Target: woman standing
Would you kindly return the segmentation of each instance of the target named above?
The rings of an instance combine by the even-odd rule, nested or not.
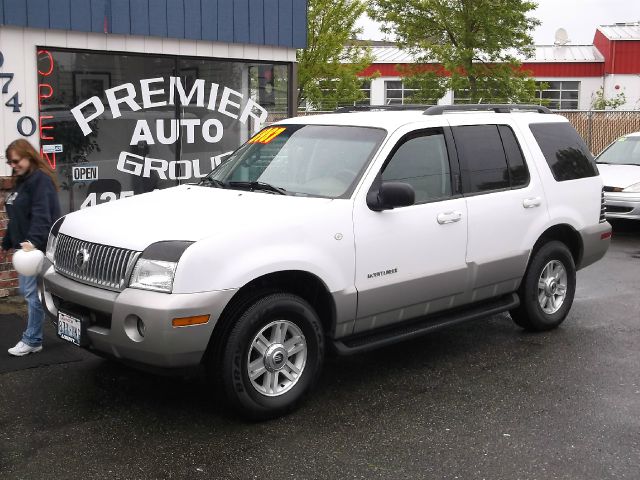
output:
[[[49,231],[52,225],[60,216],[60,209],[54,172],[46,161],[41,157],[30,143],[22,138],[11,143],[6,150],[7,163],[13,168],[14,188],[7,198],[5,204],[9,221],[6,235],[3,239],[0,254],[0,263],[4,261],[10,250],[22,248],[28,250],[35,248],[45,252]],[[26,276],[19,274],[19,288],[26,301],[28,309],[28,323],[21,340],[12,348],[8,350],[9,355],[19,356],[42,351],[44,310],[37,296],[37,276]]]

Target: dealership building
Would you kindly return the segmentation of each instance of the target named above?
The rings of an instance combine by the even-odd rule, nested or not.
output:
[[[11,175],[3,157],[6,146],[16,138],[28,138],[42,153],[57,173],[63,213],[140,193],[197,180],[266,123],[295,114],[296,49],[306,47],[307,1],[301,0],[0,0],[0,161],[0,177]],[[640,108],[640,24],[599,26],[592,45],[568,45],[536,46],[534,58],[525,59],[523,67],[548,88],[539,92],[540,100],[554,109],[589,110],[593,96],[602,87],[608,99],[624,92],[627,110]],[[378,75],[364,84],[365,104],[403,104],[411,95],[398,72],[400,65],[415,64],[415,59],[392,44],[373,45],[374,63],[362,73]],[[450,90],[438,103],[449,104],[465,100]]]
[[[538,84],[546,84],[537,93],[540,102],[554,109],[571,110],[589,110],[596,92],[602,87],[605,98],[613,98],[623,93],[627,101],[619,109],[640,110],[640,22],[598,26],[591,45],[572,45],[562,38],[557,44],[536,46],[533,57],[522,59],[523,69],[529,71]],[[358,103],[383,104],[401,104],[410,99],[412,91],[405,87],[398,68],[417,64],[415,57],[392,44],[372,42],[373,64],[361,73],[362,77],[374,75],[378,76],[364,83],[365,100]],[[442,104],[465,103],[464,95],[457,95],[450,91],[437,102]]]
[[[57,173],[62,211],[66,212],[148,191],[197,180],[267,122],[293,115],[296,83],[296,49],[306,47],[307,4],[305,0],[0,0],[0,177],[11,175],[4,157],[6,146],[16,138],[26,138],[39,149]]]

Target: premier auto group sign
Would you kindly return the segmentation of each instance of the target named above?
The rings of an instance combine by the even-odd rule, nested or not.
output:
[[[104,94],[109,107],[108,115],[114,119],[122,117],[121,108],[126,105],[130,111],[134,112],[176,104],[176,100],[183,106],[192,105],[216,112],[245,124],[251,117],[260,125],[266,121],[268,113],[266,109],[237,91],[212,82],[207,85],[203,79],[196,79],[188,90],[180,77],[171,76],[167,78],[159,77],[140,80],[138,84],[126,83],[105,90]],[[151,123],[145,119],[138,119],[131,135],[130,145],[135,146],[141,142],[151,145],[157,144],[168,145],[176,143],[180,137],[187,143],[194,144],[198,136],[211,145],[221,141],[224,135],[224,125],[218,118],[183,118],[181,119],[157,119]],[[167,160],[142,156],[123,150],[119,155],[117,165],[118,170],[128,174],[149,178],[153,172],[161,179],[179,180],[205,176],[229,151],[210,157],[210,165],[201,165],[199,159],[191,160]],[[101,97],[93,96],[70,110],[85,137],[93,132],[92,121],[105,114],[105,106]],[[179,165],[180,169],[172,168]]]

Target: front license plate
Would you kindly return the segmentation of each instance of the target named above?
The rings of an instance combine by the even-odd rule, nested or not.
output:
[[[82,323],[80,319],[60,311],[58,313],[58,335],[63,339],[80,346],[81,342]]]

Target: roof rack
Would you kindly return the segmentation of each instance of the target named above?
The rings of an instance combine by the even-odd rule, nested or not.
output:
[[[540,113],[550,114],[553,113],[549,108],[537,105],[513,104],[459,104],[457,105],[442,105],[432,106],[426,109],[423,114],[426,115],[440,115],[449,111],[492,111],[496,113],[510,113],[513,111],[534,111]]]
[[[367,112],[374,111],[401,111],[412,110],[425,111],[435,107],[433,105],[417,104],[395,104],[391,105],[365,105],[349,106],[339,107],[333,112],[335,113]]]

